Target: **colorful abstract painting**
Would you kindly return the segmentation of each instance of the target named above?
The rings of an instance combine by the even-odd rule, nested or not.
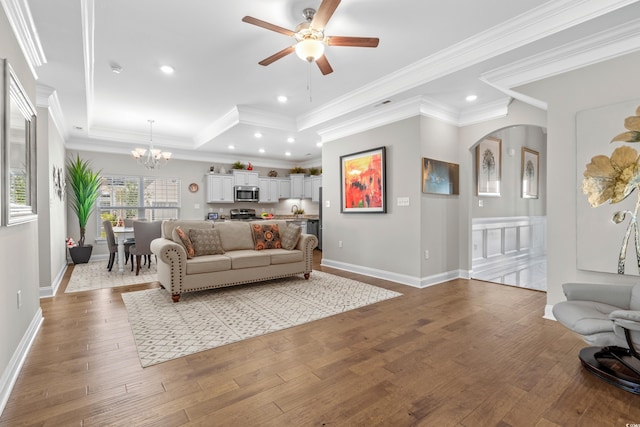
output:
[[[385,146],[375,149],[352,154],[341,157],[341,213],[386,213],[385,154]]]

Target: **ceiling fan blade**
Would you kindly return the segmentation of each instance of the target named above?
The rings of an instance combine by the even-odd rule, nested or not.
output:
[[[315,61],[323,75],[325,75],[329,74],[333,72],[333,70],[327,59],[325,55],[323,55]]]
[[[249,16],[242,17],[242,21],[251,24],[270,30],[276,32],[289,36],[294,36],[294,32],[285,28],[281,27],[259,19]]]
[[[322,31],[340,3],[341,0],[323,0],[313,18],[310,25],[313,29],[317,30]]]
[[[336,36],[331,36],[326,38],[326,44],[329,46],[343,46],[366,47],[371,47],[373,48],[378,46],[379,42],[379,38],[362,37]]]
[[[265,66],[269,65],[277,60],[278,60],[294,52],[295,48],[294,46],[290,46],[270,56],[259,62],[260,65]]]

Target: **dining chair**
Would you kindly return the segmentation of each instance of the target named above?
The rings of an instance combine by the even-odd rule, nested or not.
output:
[[[109,259],[107,267],[108,271],[111,271],[118,251],[118,248],[113,230],[111,221],[105,220],[102,224],[105,232],[109,253]]]
[[[129,248],[132,259],[132,269],[133,267],[133,257],[135,254],[136,271],[136,275],[139,275],[142,256],[144,255],[148,256],[148,265],[150,268],[152,251],[151,252],[150,245],[153,240],[161,237],[161,221],[133,221],[135,244]]]
[[[135,237],[128,237],[130,238],[125,238],[124,242],[125,254],[125,265],[127,264],[130,256],[130,247],[135,244]],[[133,227],[133,223],[135,220],[131,218],[125,218],[124,221],[123,219],[125,228]],[[132,272],[133,270],[133,260],[132,262]]]

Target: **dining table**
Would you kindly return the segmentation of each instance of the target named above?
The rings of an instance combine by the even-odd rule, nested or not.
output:
[[[118,249],[117,253],[118,259],[118,273],[124,273],[125,255],[125,251],[124,242],[127,237],[134,237],[134,229],[132,226],[128,227],[124,226],[114,226],[113,229],[114,236],[117,238],[117,245]]]

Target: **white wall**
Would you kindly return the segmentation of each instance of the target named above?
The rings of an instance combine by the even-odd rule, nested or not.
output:
[[[31,340],[38,328],[42,318],[39,303],[39,271],[35,266],[39,265],[38,246],[38,221],[8,227],[4,226],[0,227],[0,269],[2,276],[0,283],[0,411],[3,409]],[[0,58],[7,58],[33,104],[35,105],[35,80],[28,67],[5,15],[4,9],[0,8]],[[22,305],[18,308],[17,293],[21,292]]]
[[[67,266],[65,239],[67,235],[66,223],[59,220],[66,217],[67,205],[66,195],[62,200],[58,196],[55,190],[52,177],[54,168],[65,168],[65,153],[64,142],[49,114],[47,106],[41,105],[37,107],[38,119],[38,147],[37,158],[38,180],[38,201],[39,269],[40,295],[44,297],[49,297],[54,295],[60,283]]]
[[[587,67],[515,89],[548,103],[548,118],[547,122],[548,134],[547,188],[548,248],[548,287],[547,300],[550,305],[565,299],[561,289],[561,283],[576,281],[582,282],[629,283],[637,283],[638,277],[577,270],[576,265],[576,206],[580,185],[577,181],[577,168],[583,170],[585,165],[577,165],[576,158],[577,143],[576,134],[576,113],[583,110],[614,104],[640,97],[640,86],[638,78],[638,69],[640,69],[640,53],[635,53]]]
[[[421,264],[420,260],[421,246],[420,236],[421,170],[420,117],[415,117],[327,143],[323,145],[323,221],[323,264],[365,273],[370,275],[392,278],[401,282],[418,282],[421,276]],[[387,213],[340,213],[340,156],[376,148],[386,146],[386,183]],[[398,197],[409,197],[411,206],[397,207],[396,201]],[[342,240],[342,248],[337,244]],[[328,200],[330,207],[325,207]]]
[[[463,193],[459,195],[447,195],[425,194],[421,193],[419,209],[421,250],[419,256],[421,267],[421,276],[424,284],[436,282],[450,278],[458,277],[460,265],[459,254],[459,218],[461,198],[469,197]],[[458,135],[459,131],[457,127],[428,117],[420,117],[420,134],[421,156],[452,163],[459,163]],[[418,187],[418,191],[422,192],[421,171],[419,177],[416,177],[414,185]],[[429,259],[425,258],[425,251],[429,251]],[[422,161],[416,161],[420,167]]]

